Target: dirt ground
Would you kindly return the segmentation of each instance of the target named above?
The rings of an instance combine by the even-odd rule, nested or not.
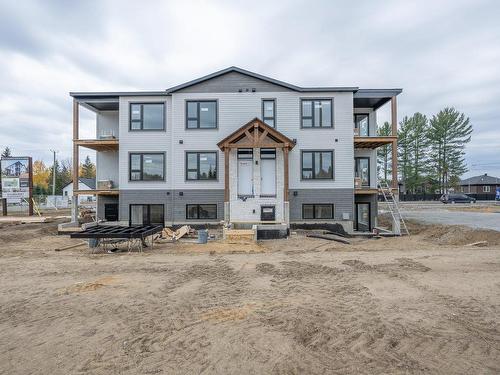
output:
[[[58,252],[52,249],[77,241],[55,235],[55,224],[3,225],[0,229],[0,374],[194,374],[385,374],[389,373],[490,374],[500,373],[500,232],[453,227],[409,225],[413,235],[408,238],[359,239],[346,244],[304,237],[301,232],[286,240],[267,241],[257,244],[161,244],[144,253],[92,254],[84,247]],[[488,241],[485,247],[465,246],[471,242]]]

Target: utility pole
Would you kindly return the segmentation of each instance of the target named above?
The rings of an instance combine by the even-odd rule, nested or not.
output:
[[[56,153],[58,153],[58,151],[50,149],[52,150],[50,150],[53,154],[53,182],[52,191],[52,195],[55,196],[56,175]]]

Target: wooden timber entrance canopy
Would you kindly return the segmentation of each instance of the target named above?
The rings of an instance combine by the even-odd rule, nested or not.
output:
[[[231,149],[244,148],[278,148],[283,149],[284,159],[284,200],[288,202],[288,182],[289,178],[288,157],[289,152],[295,145],[294,141],[290,139],[275,129],[266,124],[257,117],[250,121],[222,140],[217,145],[224,152],[225,168],[225,201],[229,203],[229,153]]]

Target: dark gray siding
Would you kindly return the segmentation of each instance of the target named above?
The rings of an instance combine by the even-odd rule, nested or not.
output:
[[[343,213],[349,213],[349,219],[353,220],[354,189],[345,189],[294,189],[289,191],[290,213],[290,221],[302,221],[302,204],[313,203],[327,203],[334,204],[334,220],[342,220]],[[298,192],[295,197],[294,192]]]
[[[290,89],[264,81],[259,79],[235,72],[231,72],[211,79],[177,91],[181,93],[210,93],[233,92],[238,92],[239,89],[243,89],[244,93],[248,88],[250,91],[254,88],[259,92],[276,92],[291,91]]]
[[[189,220],[186,220],[186,204],[217,204],[217,221],[223,220],[224,216],[224,189],[218,189],[216,190],[182,190],[183,194],[182,196],[179,195],[179,191],[176,191],[173,206],[174,222],[188,222]],[[196,222],[203,222],[203,220],[190,220]]]
[[[120,190],[120,204],[119,213],[121,221],[129,221],[129,208],[130,204],[163,204],[165,209],[165,221],[177,223],[182,222],[187,222],[186,217],[186,204],[217,204],[217,212],[218,216],[216,221],[221,221],[224,217],[224,189],[208,190],[149,190],[128,190]],[[204,222],[197,220],[192,220],[192,222]],[[183,195],[178,195],[181,191]]]
[[[372,194],[368,195],[356,195],[355,198],[355,202],[364,203],[370,203],[370,215],[371,225],[373,228],[376,224],[376,219],[378,211],[378,195],[376,194]],[[356,221],[356,218],[353,219]],[[355,229],[355,224],[354,227]]]
[[[119,198],[116,196],[98,196],[97,199],[97,218],[100,219],[104,220],[104,213],[105,215],[104,205],[110,203],[119,203]]]

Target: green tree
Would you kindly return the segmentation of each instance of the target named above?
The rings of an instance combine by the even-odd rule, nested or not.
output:
[[[412,123],[411,119],[406,116],[401,120],[400,125],[398,132],[398,167],[400,179],[402,180],[406,187],[409,177],[412,173],[411,168],[413,161],[413,154],[412,131]]]
[[[2,151],[1,157],[11,157],[12,155],[10,148],[8,146],[6,147],[5,148],[3,152]]]
[[[55,166],[56,175],[55,190],[55,195],[62,195],[62,188],[72,181],[72,177],[71,162],[68,160],[63,160],[60,162],[56,159]],[[51,167],[50,170],[48,191],[52,194],[53,176],[54,167]]]
[[[425,175],[428,170],[428,153],[430,144],[428,127],[429,125],[427,117],[421,113],[417,112],[409,119],[410,123],[410,128],[409,141],[411,144],[412,157],[411,155],[409,174],[407,177],[406,185],[408,189],[415,193],[418,187],[423,188],[426,179]]]
[[[431,175],[438,181],[440,193],[446,193],[447,192],[451,182],[456,180],[460,176],[467,171],[464,155],[465,155],[465,146],[471,139],[471,135],[473,130],[469,118],[452,107],[447,107],[431,118],[428,132],[428,136],[430,144],[430,157]]]
[[[85,161],[81,166],[80,171],[80,177],[89,178],[95,178],[96,176],[96,168],[95,164],[91,161],[90,157],[87,154]]]
[[[381,178],[387,182],[389,182],[388,178],[392,175],[392,146],[388,144],[382,146],[377,149],[377,155],[378,173]],[[382,126],[377,129],[378,136],[392,136],[392,127],[390,123],[386,121]]]

